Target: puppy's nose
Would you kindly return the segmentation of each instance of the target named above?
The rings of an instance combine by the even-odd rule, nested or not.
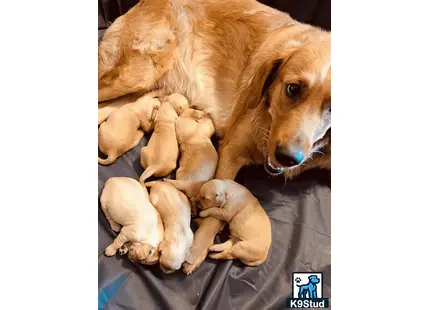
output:
[[[304,153],[302,150],[290,151],[288,148],[278,145],[275,150],[275,158],[280,164],[284,166],[291,167],[299,164],[303,161],[304,157]]]

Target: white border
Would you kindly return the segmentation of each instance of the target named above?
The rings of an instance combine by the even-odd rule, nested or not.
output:
[[[429,33],[427,2],[410,1],[397,4],[392,1],[333,1],[332,27],[333,31],[333,169],[332,174],[333,209],[332,309],[424,309],[429,276],[429,166],[426,159],[429,149]],[[97,246],[96,209],[97,178],[96,147],[97,133],[95,129],[97,88],[96,79],[96,1],[79,1],[63,2],[52,1],[9,1],[2,4],[1,89],[1,142],[2,184],[1,197],[3,248],[1,257],[2,305],[5,309],[19,308],[26,309],[95,309],[97,301],[97,263],[95,255]],[[422,274],[424,287],[417,291],[410,284],[409,271]]]
[[[430,86],[428,8],[424,7],[427,2],[409,1],[332,1],[332,100],[333,104],[332,157],[332,291],[331,306],[335,310],[374,309],[425,309],[427,293],[418,294],[410,278],[410,272],[421,274],[425,284],[430,277],[429,237],[430,171],[426,156],[430,155],[429,143],[430,123],[430,101],[428,93]]]
[[[1,114],[0,128],[2,145],[0,155],[2,183],[1,190],[1,216],[3,244],[0,259],[2,287],[0,291],[2,309],[97,309],[97,164],[96,160],[97,144],[96,117],[97,85],[97,1],[73,0],[75,1],[52,1],[7,1],[2,3],[1,32]]]

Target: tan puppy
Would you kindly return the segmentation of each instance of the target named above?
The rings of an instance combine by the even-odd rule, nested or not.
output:
[[[150,195],[150,199],[152,203],[159,212],[164,224],[164,239],[159,248],[161,254],[160,259],[160,267],[164,273],[171,273],[181,268],[182,263],[186,260],[191,262],[189,250],[193,242],[193,233],[190,227],[191,214],[190,211],[190,204],[186,196],[181,192],[176,189],[169,183],[157,181],[159,182],[149,182],[145,185],[151,187]]]
[[[106,121],[109,116],[114,112],[123,106],[135,102],[145,94],[142,92],[136,92],[138,93],[129,94],[121,97],[116,100],[111,100],[101,103],[99,103],[98,108],[98,125],[99,125],[105,121]],[[163,93],[160,91],[159,95],[164,95],[164,90]]]
[[[113,231],[119,232],[113,243],[106,248],[105,253],[108,256],[113,256],[126,242],[131,242],[130,250],[133,254],[136,261],[152,263],[158,259],[158,253],[157,249],[163,238],[164,227],[160,215],[150,202],[148,193],[146,189],[134,179],[122,177],[114,177],[106,181],[100,199],[102,209]]]
[[[214,177],[217,165],[218,155],[210,139],[215,132],[213,123],[209,115],[203,111],[187,108],[176,121],[176,132],[181,154],[179,168],[176,173],[176,180],[208,181]]]
[[[204,218],[197,218],[193,221],[198,224],[198,228],[194,234],[194,240],[190,250],[191,255],[190,260],[192,262],[184,262],[183,266],[183,270],[186,274],[190,274],[196,270],[204,260],[208,254],[208,250],[214,241],[214,236],[224,228],[225,223],[224,221],[220,227],[217,223],[221,222],[217,219],[212,217],[208,217]],[[164,181],[169,183],[179,190],[186,194],[190,201],[192,210],[192,214],[197,215],[197,208],[195,203],[195,199],[198,195],[202,186],[207,182],[205,181],[199,181],[195,182],[182,180],[178,180],[164,179]]]
[[[189,103],[188,99],[184,96],[178,93],[174,93],[170,95],[162,97],[159,99],[163,102],[167,101],[168,102],[169,102],[179,116],[189,107]]]
[[[155,115],[154,122],[155,126],[154,131],[147,145],[141,149],[141,165],[145,170],[139,179],[142,185],[146,179],[154,175],[158,177],[170,174],[176,167],[179,154],[179,150],[176,137],[175,122],[178,116],[172,106],[167,102],[163,102]]]
[[[201,217],[212,216],[228,223],[231,234],[230,239],[223,243],[212,245],[208,251],[220,252],[209,254],[212,259],[233,259],[237,258],[245,264],[251,266],[258,266],[266,260],[271,244],[272,238],[270,221],[266,213],[256,198],[243,186],[231,180],[218,180],[214,179],[202,186],[196,202],[200,208],[205,209],[199,213]]]
[[[148,132],[153,130],[153,123],[154,113],[160,106],[160,101],[155,96],[158,92],[153,92],[143,96],[133,103],[129,103],[122,106],[115,111],[111,113],[106,122],[100,125],[98,138],[99,142],[99,149],[109,157],[105,159],[98,158],[98,162],[103,165],[108,165],[113,163],[117,158],[136,146],[144,135],[144,131]]]

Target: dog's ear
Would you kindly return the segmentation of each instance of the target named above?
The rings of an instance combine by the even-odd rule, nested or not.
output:
[[[259,64],[251,65],[252,67],[250,70],[250,75],[245,82],[247,83],[246,87],[241,91],[242,97],[240,101],[249,108],[252,109],[256,108],[266,94],[269,88],[275,80],[277,76],[279,67],[282,63],[283,59],[276,59],[270,61],[260,62]]]

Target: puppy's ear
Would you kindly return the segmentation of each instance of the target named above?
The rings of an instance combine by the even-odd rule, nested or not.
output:
[[[188,264],[193,264],[194,260],[194,258],[191,252],[188,250],[186,255],[185,258],[185,262],[190,263]]]
[[[221,193],[217,192],[216,195],[216,201],[220,203],[221,203],[223,204],[219,206],[221,207],[224,203],[225,205],[225,203],[227,199],[227,193],[225,192]]]
[[[248,78],[247,85],[245,89],[241,91],[242,96],[243,96],[240,100],[243,104],[248,106],[248,108],[252,109],[256,108],[261,101],[263,97],[265,97],[268,89],[272,84],[275,80],[278,74],[278,70],[283,60],[281,59],[275,59],[275,60],[260,63],[260,64],[252,65],[255,67],[250,69],[252,72]]]
[[[152,110],[151,113],[151,114],[148,118],[150,122],[155,121],[156,117],[157,117],[158,111],[160,107],[159,105],[155,105]]]

